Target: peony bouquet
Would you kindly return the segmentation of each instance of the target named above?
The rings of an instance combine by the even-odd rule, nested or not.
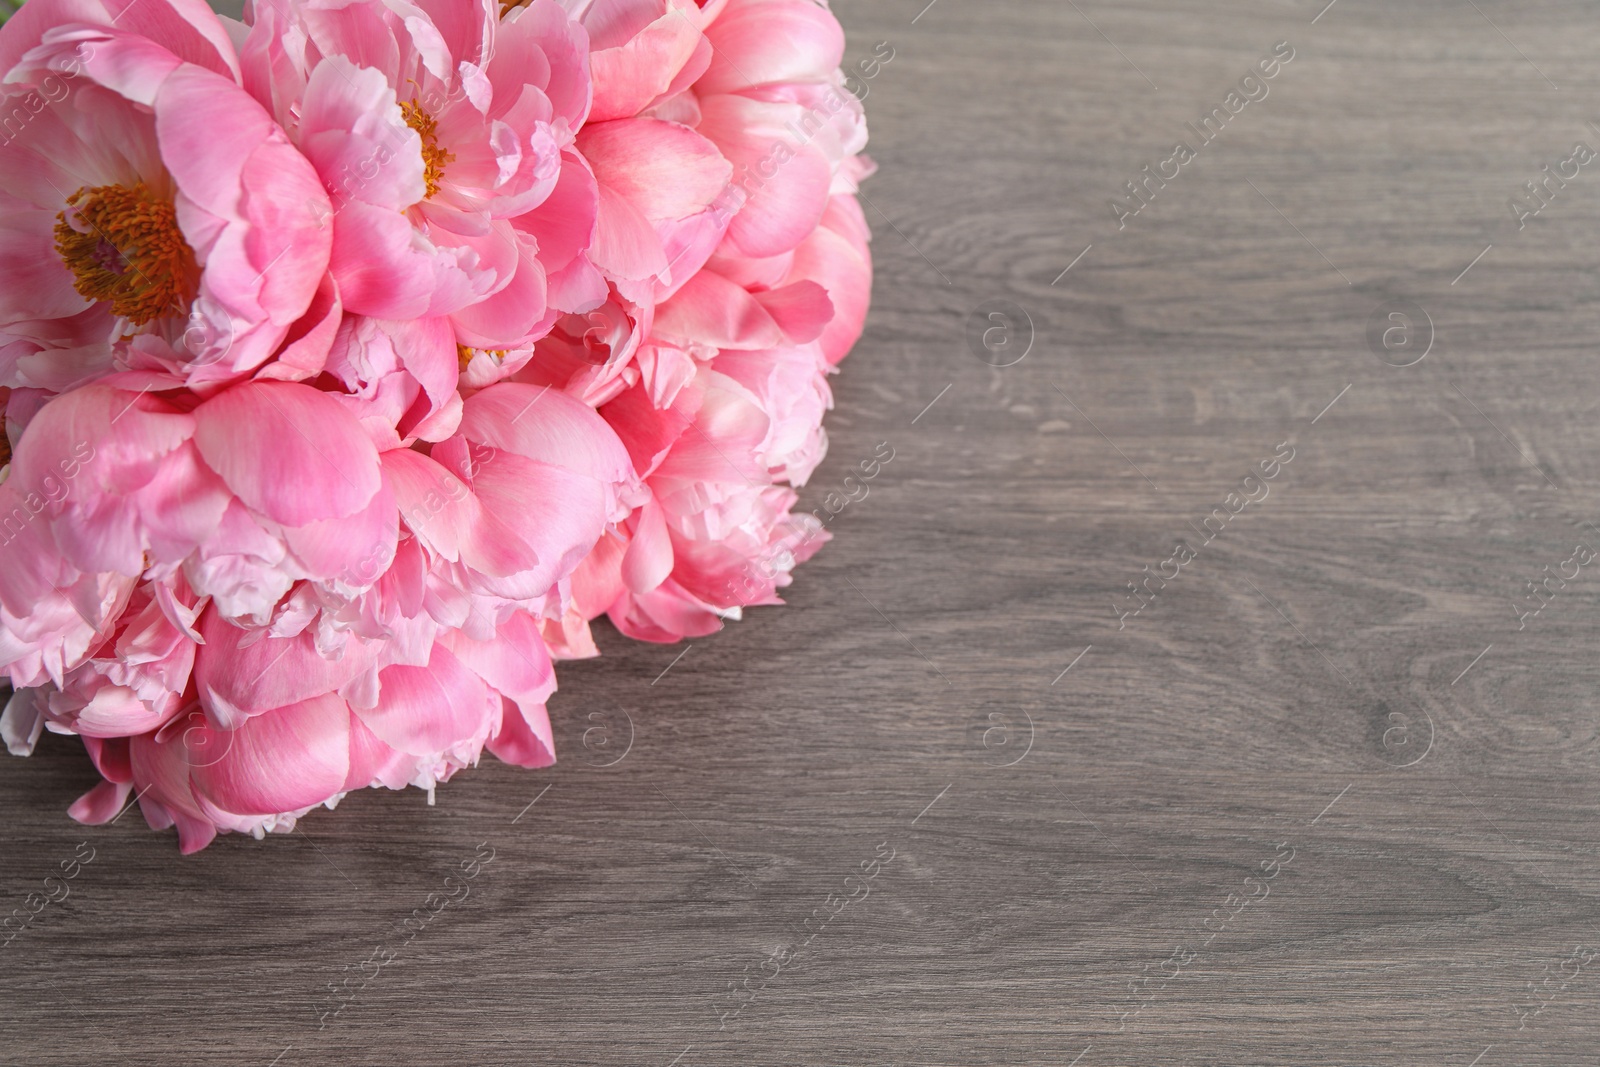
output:
[[[818,0],[251,0],[242,23],[217,16],[199,0],[28,0],[0,29],[0,384],[7,466],[0,473],[0,662],[14,689],[0,723],[9,750],[26,756],[44,730],[80,735],[103,780],[70,807],[74,819],[101,824],[135,798],[152,828],[174,827],[186,854],[228,830],[264,835],[360,786],[432,789],[487,750],[520,767],[552,763],[553,660],[597,655],[588,623],[603,613],[627,636],[661,643],[709,633],[750,605],[776,604],[793,568],[827,538],[814,516],[795,512],[796,494],[826,450],[827,377],[861,332],[871,281],[867,228],[853,193],[870,170],[861,105],[843,88],[841,27]]]

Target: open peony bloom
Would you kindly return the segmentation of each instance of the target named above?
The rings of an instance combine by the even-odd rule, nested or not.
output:
[[[796,495],[826,451],[821,415],[832,403],[825,377],[861,334],[871,279],[868,231],[853,194],[872,165],[858,154],[866,139],[858,101],[845,91],[838,67],[844,39],[831,13],[808,0],[728,0],[701,13],[703,24],[670,12],[669,22],[695,25],[709,48],[685,62],[692,76],[673,95],[652,97],[650,110],[692,127],[734,165],[734,181],[717,202],[720,239],[688,276],[657,287],[652,305],[634,314],[625,349],[613,349],[603,392],[595,389],[596,374],[577,366],[593,354],[546,338],[523,377],[547,376],[595,399],[626,445],[652,496],[599,545],[574,576],[574,607],[547,635],[562,656],[596,654],[584,621],[606,612],[623,633],[645,640],[670,641],[711,632],[746,606],[777,603],[794,567],[828,539],[815,516],[793,514]],[[642,29],[635,45],[667,64],[684,50],[644,49]],[[652,8],[640,0],[629,6],[636,26]],[[598,342],[620,331],[594,328],[583,336]]]
[[[274,832],[362,787],[434,789],[487,752],[524,768],[553,763],[553,659],[598,654],[588,624],[603,613],[627,636],[659,642],[710,633],[748,606],[770,604],[828,535],[796,495],[825,454],[830,375],[862,331],[872,276],[866,226],[853,194],[869,172],[860,104],[842,88],[842,32],[824,4],[802,0],[249,0],[243,23],[218,18],[196,0],[31,0],[0,31],[0,366],[0,670],[14,690],[0,717],[0,739],[25,756],[45,731],[80,736],[103,780],[69,809],[82,823],[106,823],[135,798],[151,827],[175,829],[184,853],[205,847],[220,832]]]
[[[7,565],[0,572],[0,652],[16,689],[1,730],[14,750],[27,751],[43,727],[105,741],[90,748],[108,781],[74,808],[80,818],[100,820],[135,787],[154,826],[178,825],[185,850],[202,847],[217,829],[260,831],[292,827],[294,816],[363,785],[432,787],[488,749],[507,761],[537,767],[555,758],[544,703],[555,684],[535,617],[561,614],[561,586],[611,523],[628,515],[643,497],[626,451],[602,418],[565,394],[509,382],[477,393],[462,406],[457,432],[423,451],[395,446],[380,452],[336,395],[292,383],[246,381],[181,412],[170,399],[97,385],[74,391],[42,407],[24,432],[0,496]],[[70,439],[81,443],[64,464],[53,459]]]
[[[197,0],[142,0],[137,4],[34,0],[0,32],[0,69],[5,70],[0,112],[7,116],[0,166],[0,385],[56,393],[125,367],[159,372],[196,384],[239,376],[269,359],[311,303],[329,258],[328,201],[315,173],[271,117],[237,85],[237,60],[219,21]]]
[[[86,730],[84,717],[68,722],[55,711],[55,693],[42,702],[37,690],[19,690],[4,714],[6,736],[37,737],[40,725],[81,731],[104,780],[72,806],[72,816],[86,823],[105,823],[136,793],[148,821],[155,829],[176,826],[184,853],[205,847],[219,830],[256,833],[293,828],[296,819],[318,804],[333,807],[351,788],[419,786],[430,791],[462,767],[475,764],[485,746],[505,761],[534,768],[554,762],[552,735],[544,704],[556,686],[549,658],[530,618],[518,615],[507,619],[490,642],[474,641],[457,632],[441,634],[419,665],[397,664],[378,670],[376,697],[366,705],[319,687],[317,678],[300,680],[297,699],[251,716],[229,729],[221,728],[195,703],[175,710],[160,728],[135,731]],[[267,640],[248,659],[285,656],[281,640]],[[207,634],[226,640],[227,634],[210,624]]]
[[[584,203],[582,175],[571,172],[571,148],[591,102],[586,34],[553,0],[536,0],[501,17],[496,0],[410,3],[399,0],[359,0],[353,4],[285,4],[252,2],[242,52],[245,86],[282,121],[331,196],[332,270],[345,310],[388,320],[447,316],[461,345],[488,350],[514,348],[547,331],[563,300],[551,304],[550,275],[569,265],[568,255],[542,259],[538,228],[514,224],[570,184],[557,200],[572,227],[592,231],[593,195]]]

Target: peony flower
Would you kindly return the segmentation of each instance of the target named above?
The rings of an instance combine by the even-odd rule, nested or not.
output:
[[[20,441],[0,501],[20,501],[0,562],[0,663],[18,687],[0,729],[14,751],[27,752],[41,728],[83,735],[107,781],[72,809],[85,822],[108,819],[136,788],[153,827],[177,825],[184,851],[204,846],[215,832],[287,829],[308,809],[365,785],[433,787],[489,749],[505,760],[538,767],[554,759],[544,703],[555,684],[535,615],[562,612],[567,577],[606,529],[643,499],[625,448],[594,410],[563,394],[513,382],[492,386],[455,405],[455,432],[423,450],[409,448],[382,413],[410,408],[287,382],[240,382],[206,399],[126,392],[114,377],[47,402],[31,419]],[[11,611],[19,598],[60,610]],[[331,368],[355,361],[336,343]]]
[[[544,340],[520,378],[545,378],[597,401],[627,447],[652,497],[600,544],[573,577],[574,609],[545,633],[558,655],[595,654],[584,620],[605,612],[626,635],[663,642],[712,632],[747,606],[777,603],[794,567],[828,539],[816,517],[792,514],[797,494],[827,449],[821,415],[832,403],[825,377],[860,335],[872,279],[867,228],[852,194],[872,165],[858,154],[866,140],[858,101],[843,90],[841,30],[827,9],[805,0],[730,0],[701,14],[710,55],[675,96],[652,98],[651,110],[691,126],[733,164],[734,184],[715,206],[721,239],[689,276],[658,285],[648,315],[637,315],[618,361],[600,374],[577,367],[590,352]],[[598,324],[583,335],[585,343],[611,335]],[[648,5],[624,5],[638,25]]]
[[[788,570],[818,549],[827,537],[815,518],[790,514],[797,498],[792,488],[774,484],[781,477],[802,485],[821,454],[820,412],[829,402],[819,347],[814,343],[770,350],[722,353],[701,369],[666,411],[655,409],[641,386],[603,407],[646,477],[651,497],[615,535],[614,546],[603,544],[573,579],[579,613],[591,617],[605,611],[624,634],[646,640],[667,641],[714,632],[725,618],[738,618],[743,606],[780,603],[775,590],[790,583]],[[772,393],[794,378],[810,390],[811,402],[794,404],[787,392]],[[782,559],[761,573],[752,564]]]
[[[333,396],[294,382],[243,382],[196,404],[191,394],[169,396],[118,389],[118,378],[63,394],[31,419],[17,446],[6,485],[21,493],[48,496],[61,457],[88,452],[65,491],[49,500],[37,520],[50,534],[17,541],[6,553],[42,575],[64,567],[80,572],[167,578],[181,570],[196,595],[212,597],[228,616],[264,624],[278,599],[298,580],[336,582],[373,543],[394,537],[395,505],[383,489],[376,448],[361,425]]]
[[[432,447],[433,458],[403,446],[394,429],[371,417],[364,424],[337,396],[287,382],[244,382],[183,411],[170,399],[97,385],[73,391],[44,406],[21,437],[0,501],[21,501],[0,523],[15,532],[0,548],[0,605],[11,655],[0,663],[18,686],[38,685],[42,671],[59,685],[93,641],[82,625],[108,640],[133,580],[157,583],[159,607],[182,629],[192,629],[181,608],[208,598],[212,615],[238,627],[287,634],[319,622],[321,650],[333,649],[347,632],[374,639],[389,638],[383,606],[394,600],[380,582],[394,567],[405,537],[418,539],[424,571],[446,573],[437,611],[448,625],[460,626],[482,607],[474,597],[536,607],[591,548],[607,524],[626,515],[639,496],[626,451],[601,418],[565,395],[509,383],[479,392],[462,407],[458,432]],[[33,611],[60,597],[62,612]],[[116,602],[116,610],[90,610],[99,601]]]
[[[792,569],[828,537],[815,517],[795,514],[796,494],[826,452],[827,376],[862,330],[871,276],[867,229],[851,194],[868,172],[859,104],[842,91],[842,35],[825,7],[799,0],[539,0],[518,4],[353,0],[250,4],[245,23],[225,24],[186,0],[34,0],[0,34],[0,65],[14,123],[0,113],[0,162],[16,179],[0,196],[13,290],[0,296],[0,391],[13,455],[0,461],[0,667],[16,689],[0,717],[0,739],[25,755],[44,730],[79,735],[104,780],[69,809],[77,820],[105,823],[135,796],[153,828],[175,827],[186,854],[228,831],[265,835],[360,787],[433,789],[487,751],[522,767],[552,763],[552,656],[596,655],[588,620],[606,612],[625,634],[658,642],[711,632],[748,605],[777,603]]]
[[[148,0],[148,6],[37,0],[0,28],[0,68],[5,71],[0,107],[6,136],[0,148],[0,219],[7,239],[0,243],[0,385],[56,393],[127,367],[198,385],[248,374],[270,358],[311,303],[329,259],[328,201],[313,171],[275,122],[237,85],[237,60],[221,24],[203,5],[187,0]],[[139,13],[118,26],[118,15],[132,7]]]
[[[242,53],[244,85],[282,121],[331,196],[332,270],[344,310],[385,320],[446,317],[460,345],[486,350],[515,348],[546,332],[569,294],[550,279],[571,263],[570,249],[541,247],[539,226],[515,222],[554,197],[578,231],[592,230],[593,202],[571,149],[591,101],[585,33],[551,0],[535,0],[501,18],[493,0],[447,5],[387,0],[364,0],[339,6],[250,4]]]
[[[552,734],[544,704],[556,686],[550,661],[531,618],[519,614],[505,621],[492,642],[476,642],[459,633],[442,634],[420,666],[394,665],[380,670],[377,700],[363,706],[324,689],[251,717],[230,729],[220,728],[193,703],[155,729],[123,736],[85,735],[85,743],[104,780],[73,804],[70,813],[81,822],[99,824],[115,816],[134,793],[152,829],[176,828],[185,854],[207,846],[218,831],[256,834],[293,829],[297,819],[319,804],[332,808],[352,788],[417,786],[430,792],[462,767],[474,765],[485,747],[506,762],[534,768],[554,762]],[[35,690],[21,690],[11,698],[0,724],[7,739],[35,738],[46,717]],[[277,641],[267,641],[254,658],[281,654]]]
[[[815,230],[835,193],[854,192],[854,177],[843,164],[866,145],[866,130],[859,101],[845,89],[839,65],[845,48],[842,29],[827,8],[807,0],[730,0],[706,31],[714,52],[706,71],[692,86],[701,116],[696,128],[712,141],[734,165],[741,204],[729,224],[726,252],[761,259],[790,252]]]

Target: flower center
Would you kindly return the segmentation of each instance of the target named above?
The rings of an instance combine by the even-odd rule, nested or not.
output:
[[[488,355],[498,363],[503,361],[509,350],[503,349],[477,349],[457,343],[457,347],[459,368],[461,372],[465,372],[475,355],[481,352]]]
[[[400,105],[407,125],[422,138],[422,153],[425,169],[426,199],[434,196],[440,188],[445,167],[456,159],[453,153],[437,146],[437,123],[435,118],[412,101]]]
[[[75,276],[74,289],[87,300],[110,302],[113,313],[140,327],[157,318],[181,313],[196,292],[199,271],[193,253],[178,226],[174,204],[154,196],[142,181],[130,187],[118,185],[81,187],[67,198],[67,210],[58,214],[55,230],[55,250]]]

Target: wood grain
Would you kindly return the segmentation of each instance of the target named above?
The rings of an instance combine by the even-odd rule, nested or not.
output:
[[[1600,946],[1597,704],[1600,574],[1587,567],[1520,630],[1513,604],[1600,521],[1600,386],[1594,381],[1600,170],[1585,168],[1520,231],[1505,201],[1581,141],[1597,146],[1594,6],[1545,0],[1313,1],[840,0],[853,65],[885,40],[895,55],[866,85],[878,175],[866,185],[878,273],[869,327],[836,383],[829,457],[803,495],[812,507],[882,440],[896,453],[777,610],[762,610],[683,651],[601,634],[602,660],[564,666],[554,706],[563,762],[544,774],[489,763],[424,799],[367,792],[264,843],[231,835],[191,859],[139,824],[78,828],[63,809],[93,778],[75,743],[51,737],[32,759],[0,761],[0,890],[17,903],[84,840],[96,858],[1,956],[0,1061],[7,1064],[878,1064],[1429,1064],[1486,1067],[1594,1062],[1600,968],[1574,946]],[[1296,56],[1123,230],[1108,203],[1282,40]],[[464,905],[439,915],[322,1031],[316,1005],[483,843],[495,851]],[[1026,359],[1002,370],[981,361],[966,340],[974,309],[999,298],[1025,308],[1035,335]],[[1435,336],[1420,364],[1389,367],[1368,347],[1368,317],[1397,299],[1422,306]],[[1193,529],[1282,441],[1295,457],[1209,545]],[[1123,629],[1112,607],[1183,539],[1197,554]],[[860,892],[785,964],[768,961],[813,934],[804,922],[833,895]],[[729,987],[777,972],[741,1010]],[[893,849],[870,882],[845,881]]]

